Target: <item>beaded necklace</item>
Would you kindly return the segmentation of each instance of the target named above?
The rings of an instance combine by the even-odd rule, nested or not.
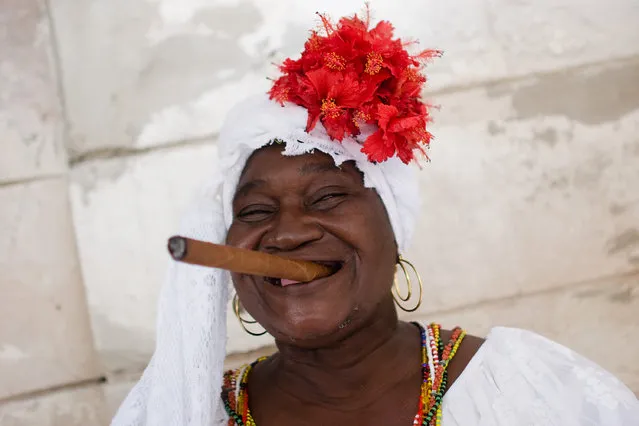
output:
[[[450,340],[446,344],[442,341],[440,333],[441,328],[439,324],[430,324],[426,329],[417,323],[413,323],[419,328],[421,336],[421,359],[422,381],[417,413],[412,424],[416,426],[441,426],[442,410],[442,399],[447,388],[448,374],[447,368],[457,351],[466,334],[461,328],[457,327],[453,330]],[[227,413],[229,417],[228,426],[257,426],[249,410],[248,381],[249,375],[254,366],[267,358],[263,357],[250,364],[236,370],[227,371],[224,376],[221,396]]]

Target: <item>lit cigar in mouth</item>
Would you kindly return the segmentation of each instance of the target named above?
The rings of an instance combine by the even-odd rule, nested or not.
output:
[[[331,275],[334,270],[324,265],[308,261],[294,260],[257,251],[238,248],[224,245],[220,245],[179,236],[169,238],[168,249],[173,259],[190,264],[224,269],[233,272],[266,277],[285,279],[298,282],[308,282]]]

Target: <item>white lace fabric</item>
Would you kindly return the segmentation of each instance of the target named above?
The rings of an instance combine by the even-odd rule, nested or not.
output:
[[[288,104],[284,108],[264,95],[249,98],[232,109],[227,118],[221,132],[219,144],[220,170],[223,174],[222,201],[226,227],[230,226],[233,218],[232,209],[232,199],[246,161],[254,151],[262,147],[270,141],[280,139],[286,143],[283,155],[292,156],[308,153],[316,150],[331,155],[337,167],[346,161],[354,161],[357,167],[364,174],[364,186],[375,189],[385,205],[400,251],[407,248],[414,231],[417,216],[421,207],[416,170],[416,166],[403,164],[398,158],[392,158],[384,162],[376,164],[371,163],[361,151],[360,141],[364,140],[375,128],[363,129],[362,134],[356,139],[346,138],[339,143],[329,138],[320,121],[309,134],[305,130],[308,111],[304,107]]]
[[[498,327],[491,330],[485,342],[458,379],[447,392],[443,400],[442,426],[639,426],[639,402],[633,393],[620,381],[601,367],[571,350],[534,333],[524,330]]]
[[[639,405],[634,395],[613,377],[595,365],[562,347],[524,331],[495,329],[465,371],[444,398],[444,426],[504,425],[619,426],[639,426]],[[155,353],[140,380],[126,398],[112,422],[112,426],[223,426],[227,420],[220,396],[226,349],[226,313],[229,299],[230,275],[222,270],[171,262],[159,302]],[[262,96],[248,100],[232,110],[220,134],[218,164],[211,168],[216,171],[195,199],[184,218],[179,234],[213,243],[223,243],[228,227],[233,219],[231,202],[245,162],[255,150],[277,138],[286,142],[285,155],[298,155],[316,150],[330,154],[337,165],[352,159],[364,175],[364,184],[378,192],[387,210],[400,252],[409,245],[420,205],[415,170],[395,158],[379,164],[368,163],[357,140],[347,139],[340,144],[330,141],[320,123],[310,134],[304,132],[307,111],[291,104],[284,108]]]
[[[204,426],[221,424],[224,414],[220,398],[224,360],[226,353],[226,314],[229,298],[230,273],[217,269],[206,268],[172,262],[159,301],[155,352],[142,377],[124,401],[112,422],[112,426]],[[393,158],[377,165],[368,162],[357,140],[348,138],[339,143],[331,141],[320,122],[310,134],[305,132],[307,109],[291,104],[283,107],[263,95],[248,99],[231,110],[220,133],[217,164],[212,165],[211,179],[194,200],[183,221],[179,233],[184,236],[215,243],[224,243],[226,233],[233,219],[232,200],[244,166],[251,153],[276,139],[286,142],[284,155],[300,155],[318,150],[331,156],[338,166],[347,161],[353,161],[364,176],[364,185],[377,191],[386,208],[400,252],[405,249],[410,241],[419,209],[419,195],[415,168]]]

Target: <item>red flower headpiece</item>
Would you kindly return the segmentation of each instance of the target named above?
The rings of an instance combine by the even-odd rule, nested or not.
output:
[[[393,25],[383,20],[370,30],[370,16],[367,10],[365,21],[356,16],[341,19],[336,26],[321,14],[325,35],[313,30],[300,59],[286,59],[280,67],[283,75],[276,80],[269,92],[270,98],[282,103],[291,102],[308,109],[306,131],[310,132],[320,120],[331,138],[340,141],[346,136],[357,136],[360,132],[360,126],[366,123],[376,125],[377,130],[365,140],[362,149],[370,161],[381,162],[396,155],[406,164],[414,158],[414,150],[424,153],[432,137],[426,128],[429,117],[428,108],[420,99],[420,92],[427,79],[419,70],[425,60],[442,55],[438,50],[426,50],[411,56],[404,47],[408,44],[393,38]]]

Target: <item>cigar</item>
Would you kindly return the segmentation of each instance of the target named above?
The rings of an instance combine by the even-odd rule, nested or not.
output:
[[[334,271],[327,266],[308,261],[294,260],[257,251],[238,248],[224,245],[220,245],[179,236],[173,236],[168,241],[168,249],[173,259],[190,264],[224,269],[233,272],[266,277],[285,279],[301,282],[307,282],[330,275]]]

